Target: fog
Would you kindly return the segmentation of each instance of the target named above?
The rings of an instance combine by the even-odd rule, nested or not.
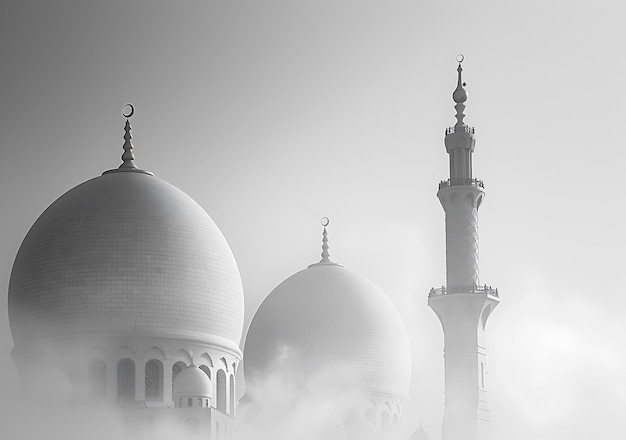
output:
[[[444,214],[435,196],[438,182],[447,177],[448,160],[443,145],[443,130],[454,123],[451,94],[456,84],[456,54],[465,53],[464,77],[468,94],[466,123],[476,127],[475,176],[485,181],[487,195],[479,213],[481,281],[499,288],[501,302],[487,323],[488,388],[495,440],[626,438],[621,412],[626,406],[626,304],[621,274],[626,264],[622,179],[626,60],[619,54],[626,37],[622,3],[615,1],[403,1],[125,1],[4,1],[0,10],[0,37],[2,100],[0,107],[0,198],[2,205],[0,272],[6,291],[15,254],[29,227],[47,206],[68,189],[120,164],[123,124],[119,111],[125,102],[134,103],[133,134],[137,164],[182,189],[207,210],[226,236],[239,265],[246,296],[246,326],[265,296],[285,278],[319,260],[319,217],[331,217],[333,259],[374,281],[393,300],[408,328],[413,354],[413,374],[405,423],[409,433],[422,423],[439,440],[443,410],[443,337],[437,317],[426,305],[428,290],[445,282]],[[19,376],[10,355],[13,345],[4,302],[0,304],[0,421],[9,438],[71,438],[71,434],[120,438],[115,414],[105,423],[85,413],[74,429],[63,414],[37,410],[38,396],[26,396],[26,405],[19,404]]]

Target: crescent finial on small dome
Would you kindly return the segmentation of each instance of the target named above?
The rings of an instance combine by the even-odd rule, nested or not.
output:
[[[343,265],[333,262],[330,258],[329,248],[328,241],[328,235],[326,227],[329,225],[330,221],[328,217],[322,217],[320,222],[323,227],[322,247],[321,260],[317,263],[312,264],[307,267],[311,267],[321,265],[332,265],[341,266]]]
[[[329,249],[328,242],[327,232],[326,228],[329,224],[329,217],[324,217],[320,220],[323,227],[323,236],[322,243],[323,241],[321,259],[320,263],[330,263],[331,261],[329,258],[330,255],[328,249]]]

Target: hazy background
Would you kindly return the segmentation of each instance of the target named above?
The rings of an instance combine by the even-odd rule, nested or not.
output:
[[[456,83],[456,54],[463,52],[468,95],[466,122],[476,127],[475,177],[485,180],[487,198],[480,211],[481,282],[499,287],[502,302],[488,322],[489,388],[495,440],[620,439],[626,435],[623,413],[626,403],[626,333],[624,195],[626,70],[624,8],[620,1],[258,1],[3,1],[0,7],[0,198],[2,205],[0,276],[6,291],[14,256],[29,227],[48,205],[70,188],[121,163],[123,123],[119,108],[127,101],[137,106],[132,120],[136,163],[185,191],[202,205],[221,228],[237,257],[246,293],[246,328],[261,300],[282,280],[320,258],[321,216],[329,216],[331,257],[376,282],[396,303],[411,333],[414,361],[411,399],[405,422],[413,430],[422,418],[425,427],[439,439],[443,404],[442,330],[435,314],[426,307],[428,290],[445,282],[444,215],[436,197],[437,183],[449,175],[442,133],[455,119],[451,95]],[[1,427],[11,416],[10,402],[17,391],[17,373],[9,355],[12,346],[5,300],[0,301]]]

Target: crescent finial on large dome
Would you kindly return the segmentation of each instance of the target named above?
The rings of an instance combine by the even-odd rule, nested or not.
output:
[[[134,114],[134,106],[130,103],[123,106],[122,111],[122,115],[126,117],[125,127],[124,128],[125,132],[124,139],[125,141],[123,146],[124,152],[121,158],[122,158],[123,162],[120,168],[130,168],[137,169],[133,161],[134,161],[135,157],[132,151],[133,147],[131,140],[132,139],[131,130],[131,126],[129,120]]]
[[[131,126],[129,120],[135,113],[135,108],[133,104],[127,103],[122,108],[122,114],[126,119],[124,130],[125,131],[123,148],[124,152],[121,157],[123,162],[119,167],[119,168],[106,171],[103,174],[114,172],[123,171],[139,172],[144,174],[155,175],[148,171],[140,169],[134,164],[135,157],[132,151],[134,147],[131,141],[132,137],[131,132],[132,127]]]

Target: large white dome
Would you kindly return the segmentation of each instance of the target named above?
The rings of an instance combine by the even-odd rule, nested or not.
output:
[[[224,236],[209,216],[194,200],[172,185],[138,169],[125,170],[119,169],[90,180],[70,190],[54,202],[35,222],[21,245],[12,270],[9,291],[9,317],[16,348],[29,342],[90,336],[141,336],[174,338],[211,343],[238,352],[243,323],[243,292],[237,265]]]
[[[250,324],[244,350],[244,367],[247,381],[251,383],[278,375],[282,380],[313,391],[346,387],[369,392],[406,397],[410,386],[411,364],[410,345],[405,327],[396,309],[384,293],[370,281],[340,265],[328,261],[312,265],[290,277],[273,290],[261,305]]]

